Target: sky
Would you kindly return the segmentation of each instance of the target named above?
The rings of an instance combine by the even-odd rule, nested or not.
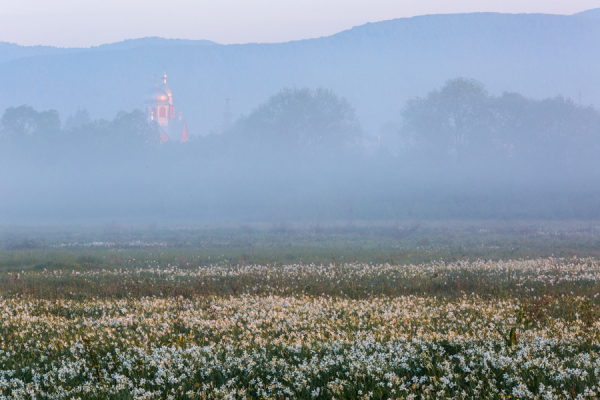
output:
[[[143,37],[153,36],[188,39],[205,39],[224,44],[260,42],[281,42],[326,36],[366,23],[418,15],[475,12],[532,13],[571,14],[589,9],[600,7],[600,0],[252,0],[68,0],[8,0],[0,8],[0,41],[28,45],[49,45],[61,47],[86,47]]]

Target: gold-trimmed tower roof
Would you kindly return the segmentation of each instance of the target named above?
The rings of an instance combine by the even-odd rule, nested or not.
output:
[[[166,93],[168,97],[168,101],[170,105],[173,105],[173,99],[172,92],[170,88],[167,83],[167,76],[166,71],[164,71],[162,76],[163,80],[162,90]]]

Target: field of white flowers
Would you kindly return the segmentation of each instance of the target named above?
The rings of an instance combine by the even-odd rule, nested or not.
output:
[[[362,264],[237,266],[215,266],[187,269],[150,265],[146,268],[78,271],[38,271],[1,273],[0,286],[5,294],[0,300],[0,399],[332,399],[474,399],[485,398],[580,399],[600,397],[600,263],[593,259],[539,259],[522,261],[434,263],[407,266]],[[90,297],[76,291],[110,285],[127,284],[128,295],[117,296],[115,289]],[[144,289],[161,285],[163,293],[145,295]],[[44,292],[36,289],[41,286],[53,288]],[[229,284],[227,292],[217,290]],[[80,283],[63,287],[68,281]]]

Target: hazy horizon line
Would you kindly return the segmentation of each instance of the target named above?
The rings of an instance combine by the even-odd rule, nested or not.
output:
[[[575,16],[584,12],[599,9],[600,7],[585,10],[571,14],[561,14],[538,12],[530,12],[532,13],[522,12],[513,13],[507,12],[484,11],[472,12],[440,13],[423,14],[406,17],[401,17],[367,22],[344,29],[329,35],[325,35],[308,37],[283,41],[271,41],[259,42],[253,41],[234,43],[220,43],[210,39],[192,39],[180,37],[146,36],[131,38],[127,38],[117,41],[108,42],[96,45],[86,46],[60,46],[41,44],[29,45],[25,45],[15,42],[0,40],[0,44],[5,44],[14,45],[22,47],[47,47],[59,49],[94,49],[99,47],[132,41],[147,39],[157,39],[171,41],[206,42],[211,42],[215,45],[225,46],[234,45],[259,44],[280,44],[331,37],[346,31],[366,25],[397,20],[417,18],[430,16],[447,15],[491,14],[518,15],[547,15],[570,16]]]

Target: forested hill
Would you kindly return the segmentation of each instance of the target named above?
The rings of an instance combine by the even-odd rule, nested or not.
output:
[[[575,15],[580,17],[593,18],[600,19],[600,8],[596,8],[596,9],[587,10],[576,14]]]
[[[66,54],[87,52],[100,51],[128,50],[139,47],[146,46],[169,45],[193,45],[197,46],[216,45],[217,43],[211,41],[205,40],[168,39],[156,37],[146,37],[138,39],[130,39],[119,42],[90,47],[91,48],[64,48],[49,46],[22,46],[17,44],[0,41],[0,63],[27,57]]]
[[[143,106],[142,100],[155,75],[166,68],[177,107],[183,111],[192,134],[204,134],[218,129],[222,122],[225,99],[229,97],[234,116],[248,112],[283,87],[326,87],[345,97],[356,107],[357,115],[365,128],[374,135],[386,122],[398,120],[401,108],[408,98],[426,93],[433,87],[441,87],[446,80],[460,76],[480,80],[494,95],[507,91],[518,91],[526,96],[545,98],[561,94],[587,104],[600,102],[600,20],[592,11],[578,15],[508,14],[486,13],[422,16],[367,24],[328,37],[277,44],[220,45],[203,42],[151,39],[118,43],[91,49],[15,49],[9,45],[0,45],[0,61],[11,51],[14,59],[0,64],[0,73],[3,83],[0,92],[0,109],[27,103],[39,110],[57,109],[63,119],[79,107],[86,107],[93,117],[113,118],[119,110],[130,110]],[[31,56],[15,58],[18,51]]]

